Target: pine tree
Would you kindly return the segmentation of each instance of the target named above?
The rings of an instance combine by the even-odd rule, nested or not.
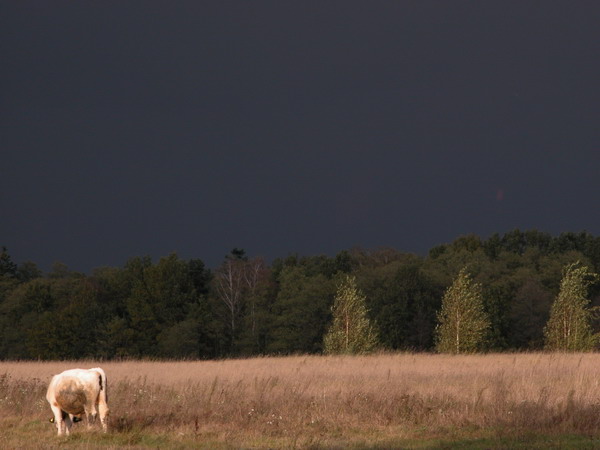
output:
[[[324,352],[328,354],[354,354],[367,353],[375,349],[378,344],[378,333],[368,317],[368,312],[366,306],[366,298],[357,288],[355,278],[347,275],[338,287],[334,300],[334,304],[332,308],[333,321],[324,338]]]
[[[446,291],[442,300],[442,307],[438,314],[438,325],[436,329],[436,350],[443,353],[465,353],[474,352],[482,349],[488,331],[490,327],[490,320],[484,309],[481,285],[473,281],[467,270],[463,268],[453,283]]]
[[[599,276],[592,272],[578,261],[565,267],[558,295],[551,308],[550,317],[544,330],[545,340],[545,348],[549,350],[578,351],[589,351],[594,349],[598,342],[598,335],[593,333],[591,323],[595,309],[589,306],[590,300],[586,298],[589,285],[598,281]]]

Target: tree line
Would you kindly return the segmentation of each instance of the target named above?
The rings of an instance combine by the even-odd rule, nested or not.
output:
[[[563,290],[565,269],[577,261],[592,274],[600,271],[600,238],[585,232],[553,235],[535,230],[525,231],[517,230],[483,239],[475,235],[460,236],[454,242],[433,247],[425,257],[388,248],[343,250],[334,256],[310,256],[290,255],[268,263],[260,257],[249,257],[243,249],[233,249],[217,268],[209,268],[199,259],[183,260],[173,253],[153,262],[150,257],[133,257],[121,267],[101,267],[86,275],[72,271],[58,262],[44,275],[33,262],[15,263],[5,247],[0,254],[0,359],[143,358],[214,358],[271,354],[320,353],[352,342],[342,329],[349,329],[348,311],[355,311],[357,326],[368,335],[368,346],[392,350],[439,351],[443,312],[449,292],[461,276],[468,276],[467,285],[456,286],[456,293],[472,282],[477,286],[474,307],[469,308],[481,322],[483,332],[476,332],[478,350],[537,350],[548,344],[549,319]],[[600,303],[600,283],[586,283],[584,291],[571,287],[584,309],[588,336],[600,328],[592,309]]]

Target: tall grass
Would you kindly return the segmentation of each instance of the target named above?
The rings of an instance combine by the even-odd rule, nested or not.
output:
[[[373,442],[420,436],[429,437],[447,433],[476,433],[480,430],[507,435],[534,432],[598,435],[600,423],[600,354],[549,354],[534,353],[455,356],[421,354],[387,354],[353,357],[296,356],[255,358],[246,360],[159,362],[134,361],[120,362],[0,362],[0,415],[21,426],[32,421],[47,422],[51,412],[45,400],[46,386],[52,375],[68,368],[102,366],[107,373],[109,387],[110,425],[113,434],[149,433],[157,435],[166,434],[187,442],[219,442],[236,446],[283,446],[338,445],[349,442]],[[48,423],[43,432],[47,438],[56,432]],[[75,432],[87,433],[80,424]]]

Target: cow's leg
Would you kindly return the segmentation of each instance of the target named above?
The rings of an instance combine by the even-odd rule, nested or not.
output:
[[[96,406],[94,401],[88,401],[85,407],[85,413],[87,421],[87,430],[91,429],[92,424],[95,423],[97,415],[97,411]]]
[[[63,433],[63,413],[61,409],[57,405],[51,404],[51,407],[54,417],[55,424],[57,428],[58,435],[62,435]]]
[[[65,431],[67,436],[70,435],[70,431],[73,424],[72,415],[68,414],[65,413],[64,415]]]

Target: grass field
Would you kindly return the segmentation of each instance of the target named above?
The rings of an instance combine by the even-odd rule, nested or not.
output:
[[[600,448],[600,354],[549,354],[533,353],[455,356],[423,354],[388,354],[354,357],[305,356],[256,358],[243,360],[162,362],[140,361],[112,362],[0,362],[0,448],[534,448]],[[98,425],[89,432],[84,423],[75,424],[71,437],[56,438],[56,429],[48,420],[52,415],[45,398],[45,390],[52,375],[73,367],[88,368],[102,366],[108,375],[110,416],[109,434],[100,433]]]

